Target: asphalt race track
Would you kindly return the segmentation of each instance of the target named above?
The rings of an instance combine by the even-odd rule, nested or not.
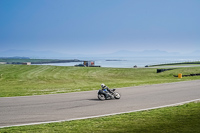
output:
[[[99,101],[97,98],[97,94],[98,90],[94,91],[58,94],[34,96],[14,97],[10,97],[0,98],[0,127],[14,126],[19,125],[23,125],[36,124],[55,121],[64,121],[82,118],[92,117],[119,113],[145,109],[148,108],[152,108],[162,106],[179,103],[187,101],[195,100],[200,98],[200,80],[193,81],[188,81],[162,84],[132,87],[120,88],[115,91],[119,92],[122,96],[120,100],[111,100]]]

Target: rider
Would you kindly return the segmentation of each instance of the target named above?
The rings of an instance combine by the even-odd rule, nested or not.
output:
[[[106,85],[102,83],[101,86],[103,91],[103,93],[104,91],[107,96],[106,96],[107,98],[109,94],[110,97],[111,93],[110,95],[111,91]]]

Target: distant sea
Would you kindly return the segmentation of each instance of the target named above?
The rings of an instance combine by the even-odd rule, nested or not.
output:
[[[106,67],[121,68],[132,68],[136,65],[138,67],[144,67],[147,65],[154,65],[161,64],[172,63],[187,62],[200,61],[200,57],[198,56],[174,56],[176,57],[169,56],[153,57],[148,56],[150,57],[69,57],[65,59],[72,59],[87,60],[85,61],[90,60],[95,61],[95,65],[98,65],[102,67]],[[78,64],[82,64],[84,62],[72,62],[70,63],[56,63],[42,64],[45,65],[62,66],[73,66]]]

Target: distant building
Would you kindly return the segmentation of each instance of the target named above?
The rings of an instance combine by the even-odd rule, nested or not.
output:
[[[31,65],[31,62],[23,62],[25,63],[21,63],[24,65]]]
[[[7,64],[7,62],[0,62],[0,64]]]
[[[84,66],[91,67],[89,66],[94,66],[95,62],[94,64],[94,61],[85,61],[83,62]]]
[[[74,66],[87,67],[102,67],[100,66],[96,66],[94,61],[83,61],[83,64],[76,65]]]

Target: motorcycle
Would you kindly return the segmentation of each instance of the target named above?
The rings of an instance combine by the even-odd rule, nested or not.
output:
[[[120,99],[121,95],[117,92],[114,91],[117,89],[113,89],[111,90],[109,91],[111,92],[100,90],[98,92],[98,99],[101,100],[115,99]]]

